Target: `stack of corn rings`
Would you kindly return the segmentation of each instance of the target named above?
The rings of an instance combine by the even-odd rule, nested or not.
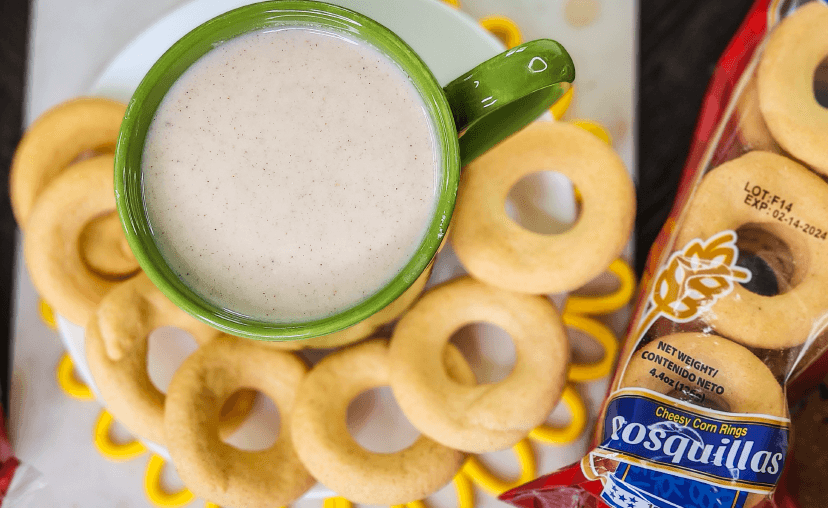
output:
[[[770,33],[755,75],[746,74],[746,84],[736,104],[736,122],[726,118],[722,126],[737,125],[734,138],[723,136],[719,143],[740,139],[742,151],[700,176],[672,232],[672,252],[655,273],[648,301],[633,325],[607,405],[635,393],[663,402],[665,408],[704,412],[706,407],[728,417],[767,421],[784,430],[784,442],[758,442],[753,453],[769,460],[752,459],[751,470],[779,475],[785,453],[772,454],[787,447],[788,406],[782,385],[827,348],[826,319],[828,312],[828,138],[828,109],[816,101],[813,85],[815,71],[828,56],[828,7],[822,1],[801,5]],[[637,462],[606,444],[618,441],[619,429],[610,430],[609,416],[604,430],[600,424],[596,435],[601,444],[582,461],[588,480],[611,475],[624,461],[661,471],[657,452]],[[732,469],[732,489],[746,489],[745,508],[764,504],[770,490],[747,489],[742,471],[749,449],[743,453],[738,469]],[[708,463],[709,449],[701,459],[692,449],[682,464],[687,478]],[[641,425],[643,410],[633,418],[631,425]],[[667,425],[670,413],[666,409],[662,421]],[[733,152],[719,148],[717,154]]]
[[[815,85],[828,89],[828,68],[823,64],[828,48],[825,38],[825,8],[818,1],[800,7],[776,28],[770,37],[755,72],[746,73],[746,83],[737,104],[739,138],[746,149],[767,151],[780,154],[786,153],[823,175],[828,174],[828,156],[825,139],[828,128],[828,108],[817,101]]]
[[[800,369],[825,348],[822,322],[828,306],[828,294],[824,289],[828,279],[828,183],[828,108],[816,101],[814,85],[815,74],[828,56],[828,6],[821,2],[812,2],[799,7],[771,32],[754,74],[745,75],[747,82],[736,105],[738,132],[746,153],[719,165],[703,176],[684,212],[675,239],[675,246],[684,247],[694,238],[707,239],[723,231],[736,231],[739,252],[759,259],[773,274],[762,289],[757,283],[752,291],[738,283],[728,295],[718,300],[702,317],[715,333],[738,343],[765,357],[768,351],[786,352],[765,378],[789,378],[795,362]],[[762,394],[782,397],[776,381],[776,389]],[[804,349],[804,358],[798,359],[799,349]]]
[[[771,288],[754,292],[739,284],[703,315],[715,332],[765,356],[766,350],[796,352],[807,344],[806,357],[818,354],[825,344],[813,344],[813,340],[820,340],[821,322],[828,307],[828,294],[824,289],[828,281],[828,186],[828,108],[818,103],[814,91],[814,74],[828,55],[828,7],[820,2],[811,2],[800,7],[774,29],[758,62],[758,69],[744,89],[739,101],[739,131],[746,143],[747,153],[722,164],[705,174],[685,212],[684,219],[676,238],[676,245],[684,246],[693,238],[709,238],[721,231],[730,230],[737,232],[740,251],[760,259],[773,273]],[[774,367],[775,375],[768,370],[761,381],[773,386],[774,390],[761,392],[763,398],[782,398],[779,383],[773,378],[788,375],[797,354],[786,354],[787,360]],[[752,104],[751,110],[744,111],[744,104]],[[807,365],[807,357],[798,366]]]
[[[398,300],[367,320],[337,333],[300,342],[260,343],[220,333],[176,308],[140,270],[129,249],[114,210],[112,150],[125,106],[104,99],[82,98],[58,106],[37,119],[20,143],[11,172],[12,204],[24,236],[24,255],[36,288],[54,312],[85,326],[87,363],[106,409],[97,423],[94,435],[100,451],[112,459],[129,459],[146,451],[138,441],[116,445],[108,434],[115,419],[139,439],[166,447],[187,490],[170,494],[158,488],[163,459],[155,455],[149,462],[147,490],[160,506],[181,506],[198,496],[223,506],[282,506],[298,498],[318,481],[343,497],[326,500],[333,508],[352,502],[411,506],[454,480],[460,506],[472,506],[471,480],[495,495],[535,477],[535,466],[528,438],[545,444],[576,440],[588,423],[583,402],[571,383],[603,378],[612,369],[617,347],[611,330],[586,314],[607,314],[627,304],[633,292],[631,269],[619,257],[632,229],[635,196],[632,181],[601,127],[589,122],[538,122],[512,137],[464,169],[450,239],[469,275],[452,280],[421,295],[430,274],[430,268]],[[559,235],[542,235],[525,230],[508,218],[504,204],[510,188],[525,175],[546,170],[558,171],[572,179],[581,210],[573,228]],[[346,426],[348,404],[363,391],[388,385],[405,416],[423,435],[410,446],[396,453],[373,453],[358,445]],[[479,384],[467,361],[449,342],[456,330],[473,322],[491,322],[509,332],[518,357],[511,374],[498,383]],[[155,329],[170,326],[186,330],[200,346],[177,370],[165,394],[155,388],[147,372],[148,335]],[[254,390],[265,394],[279,407],[282,424],[276,443],[261,451],[242,451],[224,442],[250,411]],[[609,269],[622,282],[619,290],[603,297],[571,297],[562,315],[544,294],[574,291]],[[506,482],[489,473],[473,455],[513,447],[524,469],[520,477]],[[604,346],[604,358],[593,364],[571,364],[566,327],[591,335]],[[58,368],[59,383],[76,398],[92,398],[90,390],[74,378],[68,356]],[[571,423],[562,429],[544,423],[562,398],[572,413]],[[336,349],[310,368],[289,348]],[[390,339],[375,338],[380,327],[398,319]],[[572,96],[572,90],[552,110],[558,118]]]

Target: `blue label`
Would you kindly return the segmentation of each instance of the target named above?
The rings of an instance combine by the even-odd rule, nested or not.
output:
[[[618,479],[613,475],[608,475],[601,494],[601,499],[607,504],[612,507],[619,508],[652,508],[655,506],[658,508],[682,508],[684,507],[654,505],[653,503],[642,495],[637,489],[626,483]]]
[[[600,454],[679,476],[730,489],[744,489],[756,492],[768,492],[773,489],[781,473],[788,447],[788,422],[780,418],[725,413],[684,404],[656,393],[643,390],[624,390],[609,402],[605,420],[603,440],[599,446]]]
[[[621,463],[613,474],[616,484],[658,508],[742,508],[747,497],[748,493],[727,488],[719,487],[698,481],[680,477],[670,474]],[[628,508],[622,504],[622,508]]]

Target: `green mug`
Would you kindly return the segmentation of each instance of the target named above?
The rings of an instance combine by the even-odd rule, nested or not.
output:
[[[574,67],[571,57],[559,43],[551,40],[535,40],[513,48],[481,64],[442,88],[426,65],[410,47],[390,30],[361,14],[341,7],[309,0],[277,0],[248,5],[225,13],[199,26],[177,41],[151,68],[138,86],[127,108],[115,153],[115,191],[118,211],[130,246],[141,267],[158,288],[179,307],[200,320],[230,334],[254,339],[291,340],[323,336],[349,327],[373,315],[401,295],[425,271],[441,244],[453,211],[461,167],[543,114],[566,90],[566,84],[574,81]],[[388,284],[371,296],[350,308],[325,318],[302,322],[265,322],[212,303],[185,285],[168,265],[155,243],[144,204],[141,163],[145,137],[156,110],[173,83],[197,60],[220,43],[249,32],[278,26],[319,27],[343,33],[372,45],[400,66],[408,74],[424,101],[435,132],[435,139],[441,154],[437,202],[428,230],[412,258]]]

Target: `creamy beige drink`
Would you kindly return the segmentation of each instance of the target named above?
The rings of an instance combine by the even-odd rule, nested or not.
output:
[[[249,33],[223,44],[202,57],[171,87],[155,115],[146,140],[142,163],[144,197],[150,225],[161,253],[187,286],[216,304],[253,317],[273,321],[301,321],[323,317],[347,309],[381,289],[407,264],[424,236],[435,207],[439,167],[432,127],[419,94],[401,69],[372,46],[330,32],[293,28]]]

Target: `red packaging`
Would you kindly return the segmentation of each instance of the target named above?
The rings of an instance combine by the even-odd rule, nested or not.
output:
[[[671,508],[796,508],[785,482],[784,465],[790,462],[788,400],[796,400],[828,373],[828,126],[828,105],[818,101],[819,87],[828,92],[828,42],[828,1],[757,0],[720,60],[707,92],[671,215],[650,252],[634,314],[589,452],[580,462],[502,494],[501,499],[520,507]]]

